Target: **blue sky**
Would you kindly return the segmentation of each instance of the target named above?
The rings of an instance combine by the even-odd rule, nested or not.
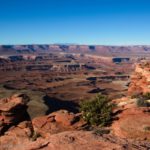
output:
[[[0,44],[42,44],[65,43],[86,44],[109,45],[150,45],[150,0],[0,0]]]

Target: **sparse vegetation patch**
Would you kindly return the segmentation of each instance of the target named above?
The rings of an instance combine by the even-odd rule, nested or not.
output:
[[[106,96],[99,94],[91,100],[89,101],[85,101],[80,104],[80,111],[82,112],[82,116],[85,121],[87,121],[87,123],[91,125],[102,126],[108,125],[111,122],[112,118],[112,110],[114,107],[114,105],[110,102]]]

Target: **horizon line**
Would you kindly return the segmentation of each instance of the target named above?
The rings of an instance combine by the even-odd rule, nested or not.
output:
[[[119,46],[117,47],[124,46],[150,46],[150,44],[85,44],[79,43],[81,44],[77,43],[52,43],[46,44],[48,43],[41,43],[43,44],[38,43],[30,44],[32,43],[29,43],[25,44],[0,44],[0,46],[20,46],[35,45],[63,45],[74,46],[78,45],[79,46]]]

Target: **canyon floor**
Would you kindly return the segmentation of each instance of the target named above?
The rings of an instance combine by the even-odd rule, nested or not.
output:
[[[137,150],[146,150],[150,149],[150,107],[138,107],[136,104],[137,99],[132,96],[143,93],[149,93],[150,80],[149,78],[150,74],[149,55],[149,48],[145,47],[115,47],[92,47],[82,46],[78,47],[76,52],[74,47],[56,46],[51,46],[49,51],[43,52],[43,48],[47,49],[47,46],[43,47],[33,46],[31,50],[25,46],[12,47],[10,46],[4,46],[0,48],[1,55],[0,62],[0,149],[5,150],[35,150],[39,149],[47,150],[52,149],[57,150],[78,150],[82,149],[97,150]],[[114,113],[114,119],[111,125],[103,128],[97,127],[89,127],[85,121],[81,117],[79,110],[79,103],[82,101],[88,101],[99,93],[105,95],[118,106]],[[10,52],[14,52],[13,56]],[[37,52],[32,49],[38,50]]]

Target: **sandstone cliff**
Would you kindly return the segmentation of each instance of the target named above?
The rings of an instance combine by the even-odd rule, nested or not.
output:
[[[131,81],[128,91],[129,95],[143,94],[148,93],[150,92],[150,62],[146,62],[138,64],[137,63],[135,70],[135,71],[131,77]]]

